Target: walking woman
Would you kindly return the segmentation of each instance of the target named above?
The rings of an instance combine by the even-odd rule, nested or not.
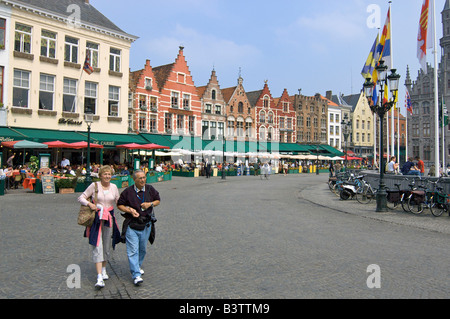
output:
[[[116,244],[120,242],[120,233],[114,213],[114,208],[120,196],[118,188],[115,184],[111,184],[112,170],[110,166],[102,166],[98,171],[100,182],[94,182],[81,194],[78,200],[82,205],[88,206],[92,209],[97,211],[94,222],[91,227],[87,227],[83,236],[89,238],[89,243],[92,247],[93,257],[97,273],[97,281],[95,286],[98,290],[105,286],[104,281],[109,278],[106,272],[106,264],[110,257],[111,247],[114,249]],[[98,190],[97,199],[98,197],[98,203],[92,203],[87,200],[89,198],[95,198],[95,193],[96,185]]]

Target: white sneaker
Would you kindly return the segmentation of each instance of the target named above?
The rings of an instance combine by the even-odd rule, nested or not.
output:
[[[109,277],[106,272],[106,270],[105,270],[103,271],[102,272],[102,276],[103,280],[108,280],[109,278]]]
[[[98,276],[97,283],[95,284],[95,288],[100,289],[105,287],[104,280],[103,282],[103,278],[99,277]]]
[[[141,267],[140,270],[141,275],[144,275],[145,272],[144,271]]]
[[[134,285],[139,286],[143,283],[143,279],[139,276],[137,276],[134,280]]]

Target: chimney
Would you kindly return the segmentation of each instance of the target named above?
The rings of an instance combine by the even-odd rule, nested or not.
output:
[[[326,97],[328,100],[332,100],[332,91],[331,90],[326,92]]]
[[[89,4],[89,0],[85,0],[85,4]]]

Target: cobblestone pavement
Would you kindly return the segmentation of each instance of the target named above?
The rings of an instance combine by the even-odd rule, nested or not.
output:
[[[82,237],[83,228],[76,223],[78,207],[77,194],[40,195],[14,191],[0,198],[0,298],[104,299],[185,299],[230,299],[365,298],[448,298],[450,290],[449,252],[450,216],[435,218],[427,212],[421,217],[402,212],[376,213],[374,204],[364,206],[354,201],[342,201],[330,193],[326,185],[327,175],[310,175],[272,176],[268,182],[255,177],[229,177],[224,181],[218,178],[204,179],[178,178],[154,185],[161,194],[162,205],[157,208],[157,236],[155,244],[149,248],[144,265],[145,272],[143,285],[137,288],[132,284],[124,244],[118,245],[107,268],[110,277],[104,289],[96,291],[94,287],[96,277],[87,240]],[[381,273],[381,289],[369,289],[366,282],[370,274],[366,269],[373,264],[379,265]],[[69,288],[75,274],[73,264],[80,269],[81,279],[79,288]],[[123,219],[119,217],[119,226]]]

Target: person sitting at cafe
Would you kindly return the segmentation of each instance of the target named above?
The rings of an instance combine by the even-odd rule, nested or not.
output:
[[[121,175],[130,175],[130,173],[127,166],[126,165],[122,171],[121,170]]]
[[[403,166],[401,170],[402,174],[405,175],[420,175],[420,171],[415,164],[412,157],[409,157],[408,160]]]

